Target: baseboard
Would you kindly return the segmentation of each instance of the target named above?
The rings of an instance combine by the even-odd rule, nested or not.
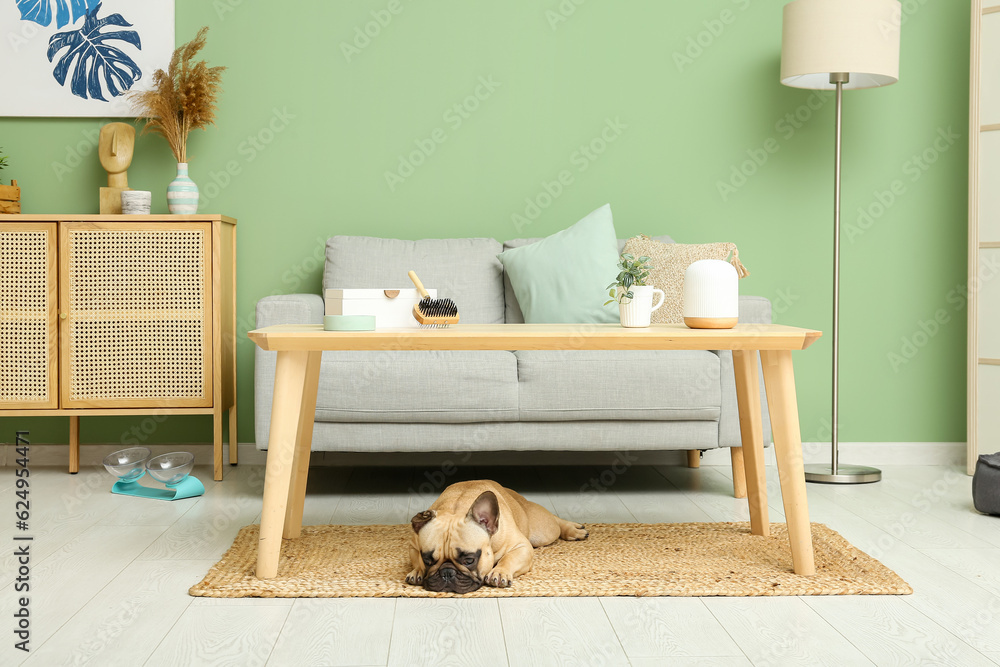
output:
[[[965,465],[966,447],[965,442],[850,442],[840,444],[840,460],[844,463],[871,465]],[[608,465],[620,459],[616,452],[567,452],[557,451],[501,452],[475,452],[465,463],[479,465]],[[441,465],[445,458],[456,464],[455,455],[430,452],[402,452],[389,454],[353,452],[313,452],[310,465],[351,466],[406,466]],[[33,444],[30,448],[30,460],[32,466],[64,466],[68,464],[66,444]],[[681,451],[642,451],[629,453],[629,464],[646,465],[681,465],[686,463],[685,452]],[[211,465],[213,460],[213,450],[210,444],[149,445],[154,455],[180,450],[194,453],[198,465]],[[118,449],[121,445],[81,444],[81,466],[99,466],[106,455]],[[805,463],[824,463],[830,460],[830,443],[803,443],[803,455]],[[241,443],[238,448],[238,459],[241,464],[262,465],[266,462],[266,452],[258,451],[253,443]],[[706,466],[731,466],[729,448],[705,450],[701,464]],[[13,444],[0,445],[0,466],[13,466],[16,457]],[[765,464],[771,466],[775,464],[773,446],[765,449]],[[228,462],[228,446],[224,446],[223,460]]]

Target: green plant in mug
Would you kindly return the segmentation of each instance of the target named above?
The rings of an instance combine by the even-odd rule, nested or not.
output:
[[[637,259],[631,254],[622,254],[618,266],[620,270],[615,282],[608,285],[610,299],[603,304],[607,305],[615,301],[617,288],[622,287],[621,292],[616,296],[620,304],[624,298],[630,299],[634,296],[631,290],[632,286],[645,286],[651,267],[648,263],[650,259],[648,256],[642,256]]]
[[[8,166],[8,156],[2,154],[2,147],[0,147],[0,170],[2,170]]]

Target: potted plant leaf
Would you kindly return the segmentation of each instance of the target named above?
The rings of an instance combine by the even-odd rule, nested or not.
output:
[[[12,180],[10,185],[3,185],[0,180],[0,214],[17,214],[21,212],[20,203],[20,189],[17,184],[17,180]],[[4,155],[0,147],[0,171],[8,166],[8,157]]]
[[[611,303],[617,299],[619,306],[622,327],[634,328],[649,327],[652,312],[663,305],[664,292],[646,284],[650,274],[649,256],[642,256],[637,259],[632,255],[627,253],[621,255],[618,267],[620,271],[615,281],[608,285],[610,299],[604,305]],[[660,301],[653,307],[652,298],[655,291],[660,294]]]

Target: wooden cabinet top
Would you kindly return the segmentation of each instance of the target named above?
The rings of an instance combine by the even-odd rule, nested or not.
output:
[[[57,222],[212,222],[217,221],[227,224],[236,225],[237,219],[217,214],[174,215],[168,214],[134,215],[88,214],[13,214],[11,215],[0,215],[0,222],[21,223],[42,222],[46,223]]]

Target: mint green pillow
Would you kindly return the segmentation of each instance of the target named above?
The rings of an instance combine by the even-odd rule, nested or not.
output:
[[[618,302],[602,305],[607,299],[608,285],[616,280],[619,257],[617,240],[610,205],[606,204],[570,227],[533,244],[507,250],[497,255],[507,273],[526,323],[617,323],[619,319]]]

